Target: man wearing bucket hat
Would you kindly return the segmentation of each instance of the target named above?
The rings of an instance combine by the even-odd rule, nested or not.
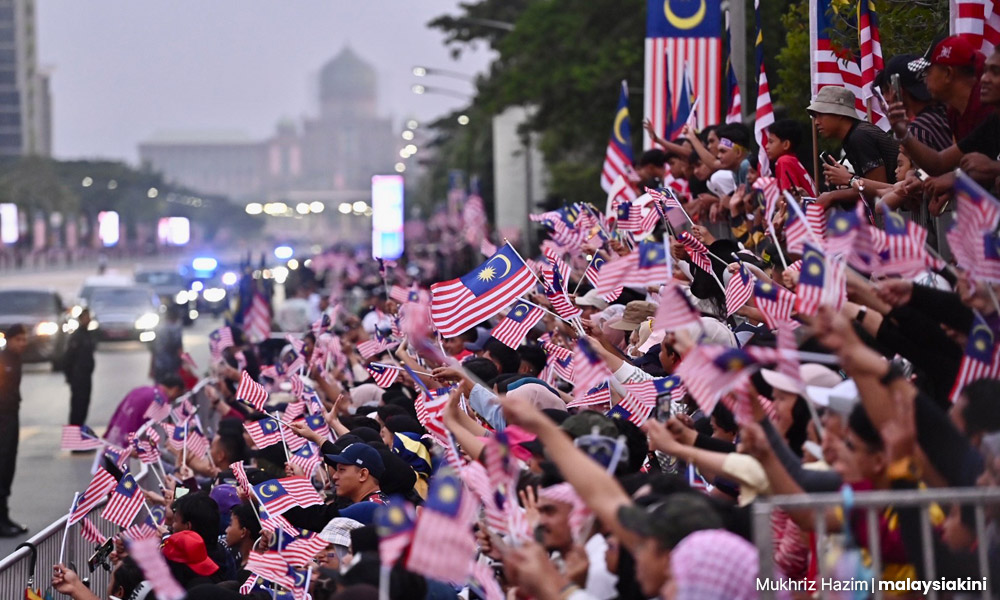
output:
[[[895,184],[895,173],[898,151],[898,146],[890,136],[874,125],[860,119],[856,107],[856,98],[853,92],[843,87],[825,85],[817,94],[807,109],[813,118],[819,134],[826,138],[840,141],[845,155],[855,171],[853,177],[840,165],[823,164],[824,174],[828,183],[842,188],[820,194],[819,201],[827,207],[840,202],[853,205],[859,192],[864,192],[864,187],[861,183],[861,178],[877,182]]]

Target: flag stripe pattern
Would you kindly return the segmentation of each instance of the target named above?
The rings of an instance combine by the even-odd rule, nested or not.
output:
[[[112,492],[111,497],[101,516],[106,520],[110,521],[123,528],[127,528],[132,522],[142,507],[144,502],[143,492],[131,474],[126,473]]]
[[[236,399],[241,400],[246,402],[257,410],[263,412],[268,396],[267,392],[262,385],[253,380],[249,373],[243,370],[239,385],[236,392]]]
[[[507,346],[516,350],[523,342],[529,331],[543,318],[544,314],[542,310],[523,302],[518,302],[511,309],[506,316],[491,332],[491,336]]]
[[[115,478],[103,468],[99,467],[94,477],[86,489],[77,499],[76,505],[71,512],[68,525],[72,525],[84,518],[88,513],[105,499],[110,491],[116,486]]]

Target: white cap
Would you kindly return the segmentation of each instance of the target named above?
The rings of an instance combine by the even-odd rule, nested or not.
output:
[[[831,388],[820,386],[807,386],[806,395],[816,406],[827,407],[836,412],[845,415],[849,414],[859,399],[858,388],[853,380],[847,380]]]

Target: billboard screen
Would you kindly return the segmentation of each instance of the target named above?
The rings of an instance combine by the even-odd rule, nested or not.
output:
[[[119,225],[119,214],[115,211],[103,211],[98,214],[98,234],[103,246],[108,247],[115,246],[119,241],[120,232]]]
[[[404,179],[402,175],[374,175],[372,179],[372,255],[377,258],[396,259],[402,255],[404,247],[403,227],[404,223]]]
[[[19,239],[19,220],[17,206],[12,203],[2,203],[0,206],[0,241],[5,244],[15,244]]]
[[[186,245],[190,240],[190,220],[186,217],[165,217],[158,220],[158,239],[161,245],[180,246]]]

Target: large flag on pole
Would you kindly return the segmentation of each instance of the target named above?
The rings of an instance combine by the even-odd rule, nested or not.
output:
[[[1000,14],[996,0],[950,0],[950,31],[951,35],[966,34],[974,46],[988,56],[994,51],[994,47],[1000,43]]]
[[[775,122],[769,91],[769,87],[765,69],[763,40],[762,33],[759,0],[755,0],[754,4],[755,10],[755,56],[758,79],[758,92],[754,130],[755,139],[759,146],[759,173],[765,177],[771,174],[769,161],[765,149],[767,141],[767,127]]]
[[[610,192],[615,181],[619,177],[626,177],[634,161],[631,140],[631,132],[628,107],[628,92],[627,83],[623,80],[621,84],[621,91],[607,148],[601,176],[601,187],[606,192]]]
[[[674,107],[670,104],[668,92],[681,89],[685,62],[693,66],[694,96],[700,99],[696,125],[699,129],[720,121],[722,30],[721,3],[712,1],[670,0],[647,0],[647,27],[645,51],[644,116],[651,121],[658,135],[665,136]],[[650,147],[651,139],[644,133],[643,147]]]
[[[727,101],[725,121],[727,123],[742,122],[742,111],[741,92],[732,61],[731,50],[731,41],[730,12],[727,10],[725,18],[726,30],[726,35],[724,43],[724,69],[727,82],[726,89],[726,95]]]

